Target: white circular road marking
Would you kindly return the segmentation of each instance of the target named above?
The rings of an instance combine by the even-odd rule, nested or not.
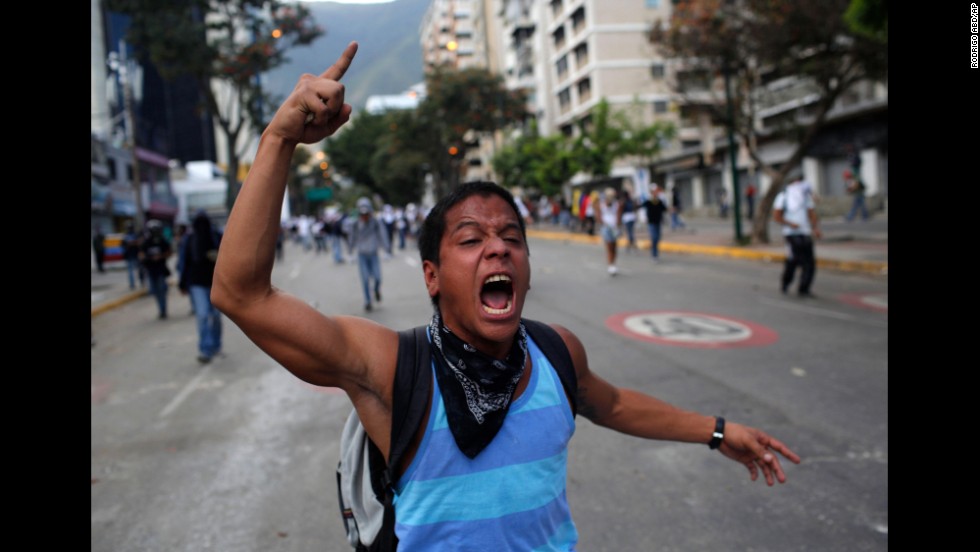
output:
[[[778,341],[778,335],[775,331],[755,323],[713,314],[684,311],[635,311],[620,313],[609,317],[606,321],[607,326],[614,331],[626,336],[660,344],[701,348],[723,348],[757,346],[764,346]]]

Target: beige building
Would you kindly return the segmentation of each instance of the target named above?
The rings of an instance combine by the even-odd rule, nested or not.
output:
[[[502,50],[495,54],[501,58],[502,72],[510,89],[524,89],[529,100],[528,111],[535,115],[540,135],[560,133],[570,136],[577,135],[579,123],[588,123],[592,111],[603,97],[614,111],[628,109],[633,119],[647,123],[663,120],[678,122],[677,109],[672,103],[666,79],[667,65],[646,38],[655,21],[670,17],[670,2],[654,0],[493,0],[503,35]],[[620,159],[613,168],[613,176],[631,176],[639,160]]]
[[[460,68],[474,65],[486,67],[502,75],[508,88],[524,90],[541,134],[577,135],[580,123],[588,124],[592,110],[603,97],[614,110],[627,110],[637,122],[672,121],[678,128],[678,138],[665,146],[659,159],[648,168],[655,182],[677,191],[688,209],[712,211],[724,191],[730,198],[735,189],[726,131],[713,123],[703,104],[724,102],[724,89],[720,78],[702,97],[675,95],[671,83],[684,68],[677,60],[664,59],[646,37],[654,24],[671,19],[671,0],[434,0],[421,32],[426,68],[447,61]],[[851,91],[830,114],[829,125],[802,164],[803,173],[816,185],[828,208],[848,200],[839,173],[852,162],[842,152],[843,145],[853,144],[862,162],[860,172],[869,189],[872,205],[887,198],[887,86],[870,84]],[[759,111],[756,124],[760,131],[782,118],[805,116],[808,96],[806,84],[790,77],[767,83],[765,92],[771,100]],[[470,168],[481,167],[480,174],[490,174],[490,158],[506,138],[501,136],[473,138],[479,147],[471,150]],[[734,152],[741,190],[751,181],[762,194],[771,183],[754,169],[745,151]],[[610,176],[628,181],[645,162],[633,159],[618,159]],[[774,141],[764,145],[762,154],[769,163],[785,159],[793,145]],[[588,177],[580,175],[573,182],[584,182]]]

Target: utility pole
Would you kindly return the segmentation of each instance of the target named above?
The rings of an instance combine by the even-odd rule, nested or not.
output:
[[[137,152],[136,135],[136,124],[133,107],[133,97],[130,70],[130,63],[126,55],[126,45],[124,40],[119,40],[119,53],[110,53],[108,64],[117,74],[123,89],[124,107],[127,141],[127,148],[131,151],[132,161],[132,179],[131,183],[134,194],[135,213],[134,218],[136,228],[142,229],[145,224],[142,202],[142,191],[139,159]]]
[[[725,82],[725,86],[728,121],[728,141],[730,166],[732,175],[733,195],[733,214],[735,230],[735,242],[741,246],[745,241],[742,234],[741,225],[740,200],[740,189],[737,168],[737,152],[733,129],[735,123],[733,109],[730,87],[730,63],[726,61],[723,70]]]

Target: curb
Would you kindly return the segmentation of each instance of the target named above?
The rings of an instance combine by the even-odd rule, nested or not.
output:
[[[753,260],[772,263],[782,263],[787,256],[781,254],[732,246],[723,246],[692,244],[685,244],[667,241],[660,241],[660,250],[675,253],[708,255]],[[846,261],[817,258],[817,267],[827,269],[848,272],[858,272],[877,275],[888,275],[888,266],[887,262],[864,261]],[[561,240],[598,245],[602,243],[600,236],[592,236],[540,230],[528,229],[527,236],[545,239]],[[641,249],[648,248],[650,243],[649,239],[637,239],[637,247]],[[620,245],[625,246],[627,242],[625,238],[620,240]]]
[[[149,295],[149,291],[144,290],[130,292],[126,295],[117,298],[106,302],[92,308],[91,311],[91,315],[93,318],[102,314],[110,310],[144,296]]]

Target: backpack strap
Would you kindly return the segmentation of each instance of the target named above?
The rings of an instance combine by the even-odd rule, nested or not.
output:
[[[528,333],[539,347],[554,367],[568,396],[574,418],[577,414],[577,377],[572,359],[566,344],[557,331],[549,325],[535,320],[521,319]]]
[[[397,465],[412,439],[422,420],[428,406],[427,402],[432,374],[428,339],[425,325],[399,332],[398,368],[396,370],[393,397],[392,425],[389,458],[389,467],[393,468]]]
[[[394,472],[422,421],[427,408],[432,376],[428,339],[425,326],[399,331],[399,345],[393,392],[392,420],[391,437],[388,464],[384,463],[383,456],[373,442],[370,444],[371,480],[375,494],[384,505],[384,515],[382,528],[369,551],[394,551],[397,547],[397,538],[394,531],[395,517],[393,504],[394,494]]]

